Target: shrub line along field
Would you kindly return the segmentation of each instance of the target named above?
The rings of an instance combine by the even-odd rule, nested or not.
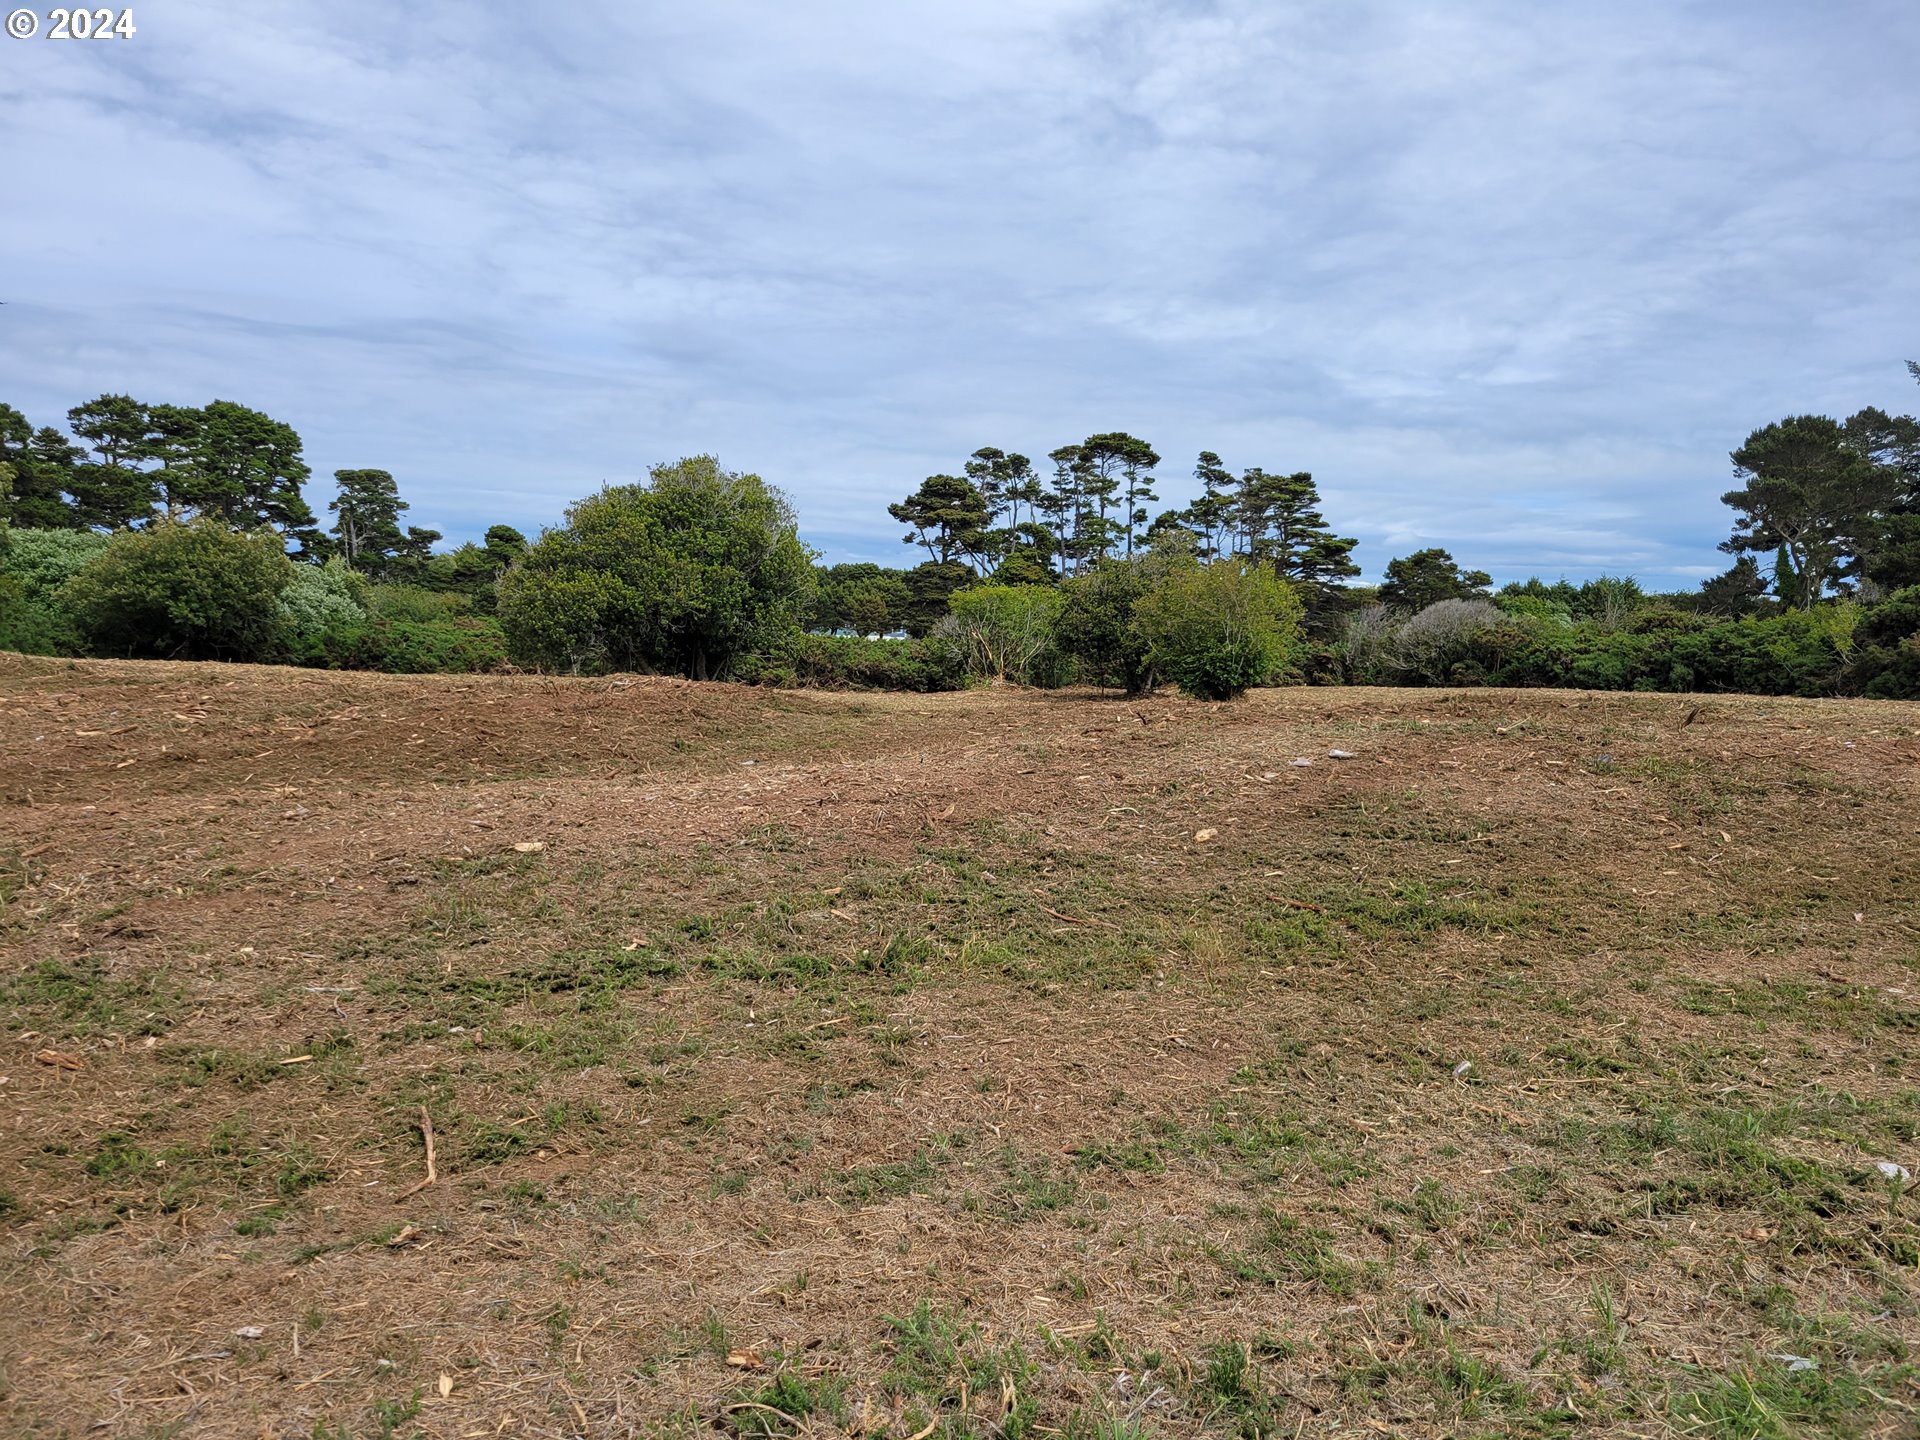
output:
[[[1920,1064],[1920,714],[1899,703],[1478,690],[1263,690],[1231,705],[996,688],[946,695],[830,695],[633,678],[427,677],[0,657],[0,1429],[29,1436],[1076,1435],[1913,1435],[1920,1426]]]

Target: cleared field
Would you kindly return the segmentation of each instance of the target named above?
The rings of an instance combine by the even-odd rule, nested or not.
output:
[[[1920,1193],[1920,1058],[1920,712],[1901,704],[1486,691],[1264,691],[1230,707],[997,690],[941,697],[787,694],[661,681],[419,678],[0,657],[0,1427],[29,1436],[1076,1435],[1910,1435],[1920,1432]]]

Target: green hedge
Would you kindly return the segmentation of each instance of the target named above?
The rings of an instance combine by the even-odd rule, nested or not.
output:
[[[498,623],[490,617],[462,616],[423,622],[376,615],[360,628],[327,636],[323,663],[330,668],[375,670],[393,673],[478,673],[504,669],[507,664],[506,636]]]
[[[965,685],[965,667],[958,649],[925,640],[878,640],[798,634],[778,648],[736,658],[731,677],[742,683],[786,687],[934,692],[958,690]]]

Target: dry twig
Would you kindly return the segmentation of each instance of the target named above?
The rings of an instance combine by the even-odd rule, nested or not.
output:
[[[420,1122],[425,1148],[426,1173],[424,1177],[395,1196],[396,1204],[403,1201],[436,1183],[437,1176],[435,1164],[435,1139],[430,1117],[426,1108],[423,1104],[420,1109]]]

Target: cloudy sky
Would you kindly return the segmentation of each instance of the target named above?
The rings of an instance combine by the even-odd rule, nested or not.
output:
[[[711,451],[786,488],[827,559],[911,560],[883,506],[987,443],[1035,455],[1098,430],[1130,429],[1164,454],[1162,497],[1186,499],[1195,452],[1210,447],[1236,468],[1309,469],[1372,576],[1391,556],[1436,543],[1501,578],[1631,572],[1662,588],[1724,569],[1726,454],[1754,427],[1789,413],[1920,406],[1902,361],[1920,354],[1920,8],[1910,0],[1304,0],[1214,4],[1039,0],[555,5],[147,0],[131,40],[0,40],[0,395],[42,425],[103,390],[181,403],[239,399],[298,427],[317,477],[347,466],[392,469],[421,522],[463,539],[502,519],[533,532],[575,497],[681,454]]]

